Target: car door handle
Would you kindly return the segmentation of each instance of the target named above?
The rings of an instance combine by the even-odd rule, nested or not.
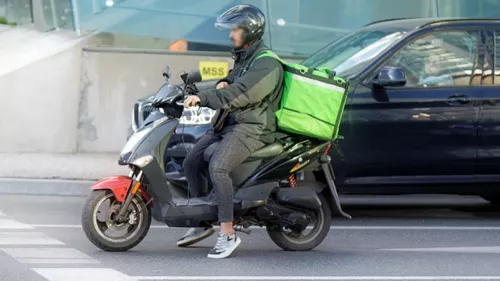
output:
[[[468,104],[471,102],[471,98],[468,96],[464,94],[455,94],[453,95],[448,97],[447,99],[447,103],[451,105],[463,105]]]

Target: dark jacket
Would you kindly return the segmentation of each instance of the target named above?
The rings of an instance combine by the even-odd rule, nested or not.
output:
[[[220,81],[226,81],[229,85],[222,89],[216,89],[199,92],[200,105],[218,110],[212,121],[214,131],[223,133],[230,132],[237,132],[258,139],[265,143],[271,143],[275,141],[276,123],[276,117],[275,113],[279,108],[283,84],[283,66],[273,57],[264,57],[254,60],[255,56],[267,48],[261,40],[247,48],[233,52],[234,66],[226,78]]]

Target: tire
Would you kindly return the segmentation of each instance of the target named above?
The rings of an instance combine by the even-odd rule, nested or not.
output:
[[[149,230],[151,222],[151,211],[148,205],[146,206],[142,198],[137,196],[132,199],[129,209],[132,208],[136,212],[137,225],[129,223],[130,221],[119,226],[107,219],[111,210],[122,204],[117,202],[113,194],[110,190],[94,190],[89,196],[84,206],[81,219],[84,232],[88,239],[97,247],[105,251],[119,252],[128,250],[139,244],[147,234]],[[108,236],[104,233],[103,229],[99,228],[98,224],[119,228],[124,226],[124,228],[135,226],[129,236],[127,228],[127,234],[121,238],[113,238]],[[98,209],[106,200],[110,200],[110,206],[105,216],[105,221],[98,221],[98,216],[103,216]]]
[[[330,205],[323,194],[317,194],[321,202],[321,207],[317,213],[317,217],[319,217],[320,222],[318,223],[316,228],[316,223],[313,232],[317,228],[317,232],[312,236],[306,239],[294,238],[287,234],[281,229],[275,229],[267,228],[267,232],[269,236],[274,243],[281,248],[286,251],[308,251],[313,249],[319,245],[326,237],[330,229],[332,216],[331,212]]]

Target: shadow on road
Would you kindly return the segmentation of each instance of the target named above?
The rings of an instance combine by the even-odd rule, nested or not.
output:
[[[478,197],[472,196],[425,195],[421,196],[414,195],[408,196],[343,196],[341,201],[344,209],[357,218],[363,217],[378,218],[476,218],[500,218],[500,206],[492,204]]]

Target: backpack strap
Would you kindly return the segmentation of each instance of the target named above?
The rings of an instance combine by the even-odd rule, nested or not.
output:
[[[285,62],[278,57],[275,53],[268,49],[267,50],[263,50],[259,52],[255,55],[253,57],[251,60],[251,62],[244,68],[243,73],[245,73],[249,70],[256,60],[262,57],[272,57],[278,60],[281,64],[285,64]]]
[[[263,51],[262,51],[254,58],[250,64],[251,66],[254,62],[254,61],[260,58],[265,57],[272,57],[279,61],[282,64],[286,64],[280,57],[270,50],[265,50]]]

